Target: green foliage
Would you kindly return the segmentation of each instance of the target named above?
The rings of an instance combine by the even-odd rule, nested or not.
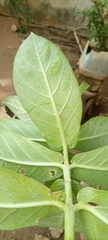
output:
[[[87,89],[88,85],[84,85],[79,86],[68,61],[61,51],[52,43],[47,40],[32,33],[23,43],[20,47],[15,57],[13,73],[14,79],[14,84],[17,96],[7,97],[4,102],[19,119],[5,119],[0,121],[0,219],[0,230],[6,230],[15,229],[38,225],[42,227],[57,227],[65,230],[64,237],[65,240],[75,240],[74,232],[84,232],[89,240],[107,240],[108,234],[108,143],[107,145],[108,132],[107,128],[108,124],[108,117],[97,117],[90,120],[81,126],[82,109],[81,100],[81,94]],[[88,187],[84,188],[81,182],[88,184]]]
[[[14,17],[18,18],[17,19],[17,26],[19,31],[23,33],[29,30],[31,17],[32,11],[33,10],[29,7],[28,2],[28,0],[16,0],[18,1],[14,0],[6,0],[6,1],[10,7],[13,13],[14,13]],[[25,21],[25,25],[23,24],[21,19],[20,12],[22,13]]]
[[[91,119],[87,122],[81,126],[80,131],[80,135],[78,141],[78,142],[75,148],[78,150],[85,151],[83,152],[93,150],[97,148],[103,147],[108,145],[108,131],[107,127],[108,121],[108,117],[98,116]]]
[[[106,43],[105,41],[108,37],[108,1],[106,0],[99,0],[95,1],[97,2],[101,13],[102,13],[103,18],[103,22],[100,16],[99,12],[96,6],[97,5],[93,5],[89,8],[86,8],[82,11],[78,11],[76,12],[83,13],[83,15],[87,17],[87,21],[86,25],[88,29],[89,37],[90,40],[94,39],[95,40],[97,49],[106,49]]]

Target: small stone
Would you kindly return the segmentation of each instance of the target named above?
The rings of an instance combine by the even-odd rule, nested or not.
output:
[[[15,32],[19,30],[18,29],[16,25],[11,25],[11,31]]]
[[[50,233],[53,238],[58,238],[62,235],[63,231],[62,229],[59,229],[51,227],[52,228],[49,228]]]
[[[40,234],[36,234],[35,236],[35,240],[49,240],[49,238],[41,235]]]
[[[8,49],[15,49],[15,47],[13,46],[7,46]]]

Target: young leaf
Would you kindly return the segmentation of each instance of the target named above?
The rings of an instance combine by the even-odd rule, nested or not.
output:
[[[0,165],[13,171],[18,171],[18,172],[40,181],[47,181],[55,179],[62,175],[61,164],[63,163],[64,159],[62,155],[62,154],[53,151],[35,142],[28,140],[20,135],[14,132],[10,131],[6,131],[2,129],[0,129],[0,156],[1,162],[0,160]],[[41,166],[41,168],[38,167]]]
[[[80,87],[81,96],[90,86],[88,83],[84,82],[82,82],[79,87]]]
[[[106,146],[98,149],[83,153],[75,155],[72,159],[71,162],[72,173],[71,173],[73,178],[79,180],[77,181],[82,181],[88,184],[93,187],[98,188],[102,188],[108,190],[108,146]]]
[[[83,231],[86,235],[88,240],[92,240],[90,239],[96,240],[100,240],[107,239],[108,235],[108,193],[107,191],[92,189],[94,188],[83,188],[78,194],[78,204],[76,204],[76,208],[78,212],[76,215],[79,217],[81,231]]]
[[[67,144],[68,146],[75,147],[78,138],[81,118],[82,111],[81,102],[81,96],[79,88],[78,83],[74,75],[71,67],[68,61],[59,48],[49,41],[32,33],[24,42],[20,47],[16,55],[14,63],[14,72],[13,70],[14,82],[15,88],[19,98],[24,108],[27,112],[34,123],[39,129],[51,148],[57,151],[62,150],[63,146]]]
[[[58,179],[55,181],[54,182],[51,186],[51,188],[50,186],[51,191],[60,191],[60,190],[65,192],[64,185],[64,179]],[[72,180],[72,186],[73,200],[74,205],[77,201],[77,196],[78,192],[82,189],[82,186],[76,181]]]
[[[31,121],[31,120],[29,116],[23,107],[18,97],[19,96],[10,96],[6,98],[5,99],[3,102],[15,115],[16,116],[20,119],[23,120],[27,121]]]
[[[62,212],[64,208],[64,204],[61,202],[63,198],[62,196],[62,192],[58,192],[54,193],[50,191],[47,187],[42,184],[27,177],[23,176],[20,175],[3,168],[0,168],[0,229],[3,230],[8,230],[21,228],[25,227],[38,225],[38,221],[42,218],[42,219],[48,216],[52,217],[52,211],[50,215],[50,208],[51,206],[53,211],[53,215],[55,214],[58,218],[57,212],[57,208],[58,210],[58,214]],[[62,222],[58,221],[59,227],[63,227],[59,225],[63,222],[62,221],[63,216],[61,214],[61,221]],[[57,222],[57,220],[55,217],[55,221]]]
[[[8,130],[13,131],[19,134],[20,134],[28,139],[33,140],[39,142],[46,142],[45,140],[38,129],[32,122],[28,121],[24,121],[17,119],[4,119],[0,121],[0,129]]]
[[[92,118],[91,119],[81,126],[79,140],[78,138],[78,142],[75,148],[82,151],[89,151],[94,149],[99,148],[103,146],[108,145],[108,117],[103,116],[100,116]]]

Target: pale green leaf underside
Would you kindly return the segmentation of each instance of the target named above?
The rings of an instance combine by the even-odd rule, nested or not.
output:
[[[27,121],[31,121],[31,120],[29,116],[23,107],[18,97],[19,96],[10,96],[6,98],[3,102],[14,114],[16,116],[20,119],[23,120]]]
[[[103,240],[103,239],[107,240],[108,236],[108,225],[101,221],[96,216],[91,213],[91,211],[95,208],[97,207],[88,206],[90,207],[88,208],[86,207],[78,212],[77,211],[76,217],[79,218],[78,221],[79,224],[76,229],[80,227],[80,231],[85,233],[85,234],[87,238],[87,240]],[[99,211],[99,208],[97,208],[95,214],[97,214],[99,213],[100,216],[104,215]],[[103,210],[105,211],[107,216],[108,216],[108,209],[105,209],[107,210]],[[106,218],[105,219],[106,221]]]
[[[60,213],[61,214],[61,210],[59,210],[58,207],[62,209],[63,211],[63,203],[58,200],[62,198],[62,192],[54,193],[54,194],[46,187],[42,184],[35,181],[34,180],[20,175],[3,168],[0,168],[0,228],[1,230],[23,228],[23,227],[32,226],[38,225],[38,221],[39,219],[47,217],[47,215],[52,216],[52,214],[58,217],[57,214],[57,210],[58,210],[58,214]],[[59,220],[59,225],[60,223],[61,225],[63,216],[61,215],[61,223]],[[49,213],[51,206],[52,208],[51,214],[49,214]],[[52,207],[55,206],[57,207]]]
[[[20,47],[16,55],[14,63],[14,72],[13,70],[15,88],[19,98],[24,108],[27,112],[34,123],[39,129],[44,137],[47,141],[51,148],[58,151],[62,150],[62,147],[66,144],[71,147],[75,147],[78,137],[82,110],[81,109],[81,100],[79,87],[72,70],[70,65],[68,61],[59,48],[52,43],[47,40],[32,33],[24,42]]]
[[[101,187],[105,189],[108,189],[108,146],[106,146],[98,149],[82,153],[74,156],[72,160],[71,159],[72,177],[80,181],[83,181],[87,183],[91,186],[96,187],[96,188]]]
[[[79,140],[78,138],[78,143],[75,148],[82,151],[89,151],[94,149],[99,148],[103,146],[108,145],[108,117],[103,116],[99,116],[91,119],[87,122],[81,126]]]
[[[45,181],[52,180],[62,175],[62,171],[60,168],[63,161],[63,156],[59,153],[53,151],[35,142],[28,140],[20,135],[14,132],[1,129],[0,132],[0,165],[4,167],[23,174],[40,181]],[[42,166],[41,168],[38,166]]]
[[[77,214],[78,214],[79,219],[80,223],[81,231],[85,232],[86,235],[88,240],[92,240],[90,239],[96,240],[100,240],[107,239],[108,235],[108,192],[106,191],[98,190],[91,188],[85,188],[80,191],[78,195],[78,203],[79,201],[77,208],[79,210]]]
[[[45,140],[38,129],[32,122],[28,121],[24,121],[17,119],[4,119],[0,121],[0,129],[8,130],[13,131],[29,139],[34,140],[40,142],[45,142]]]

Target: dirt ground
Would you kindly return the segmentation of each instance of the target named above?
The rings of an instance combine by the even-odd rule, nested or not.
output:
[[[30,33],[25,34],[25,35],[18,32],[11,31],[12,24],[15,24],[15,20],[10,17],[0,16],[0,107],[4,98],[10,95],[15,95],[15,90],[14,90],[12,73],[13,65],[14,58],[17,51],[22,42]],[[77,64],[81,53],[80,52],[78,45],[74,36],[73,32],[60,30],[61,29],[55,29],[50,27],[38,26],[33,25],[31,30],[35,33],[44,37],[50,40],[58,45],[64,53],[68,59],[74,71],[78,68]],[[44,229],[34,227],[28,229],[13,231],[0,231],[0,240],[33,240],[40,239],[47,240],[56,239],[50,235],[48,235],[48,232]],[[87,118],[98,115],[104,115],[108,113],[108,78],[104,80],[103,85],[100,90],[98,95],[95,100],[90,110],[87,114]],[[85,40],[80,36],[80,40],[83,44]],[[62,235],[58,239],[60,240],[64,239]],[[81,239],[78,235],[75,239]]]

